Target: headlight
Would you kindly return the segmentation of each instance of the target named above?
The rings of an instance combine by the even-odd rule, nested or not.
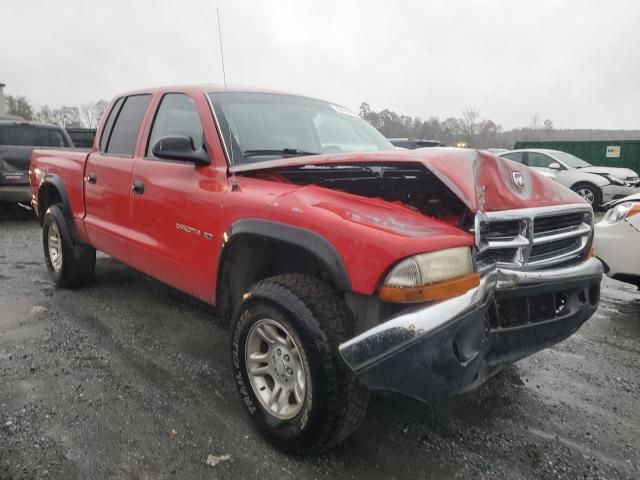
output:
[[[459,295],[479,284],[479,275],[474,270],[470,247],[459,247],[413,256],[398,263],[390,272],[386,278],[380,293],[381,300],[392,302],[401,303],[421,302],[439,300]]]
[[[610,174],[602,174],[602,176],[603,176],[609,180],[612,184],[619,185],[625,185],[625,181],[614,176]]]
[[[640,213],[640,203],[630,202],[626,202],[619,204],[607,211],[604,217],[603,221],[610,223],[616,223],[626,219],[636,214]]]

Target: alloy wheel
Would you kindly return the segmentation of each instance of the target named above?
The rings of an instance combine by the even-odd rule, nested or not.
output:
[[[254,392],[264,408],[272,415],[279,419],[286,420],[295,417],[300,411],[304,402],[308,376],[305,367],[298,345],[288,330],[280,323],[272,319],[261,319],[252,326],[247,337],[245,353],[245,362],[248,376]]]
[[[60,232],[58,227],[56,223],[52,222],[49,227],[48,232],[48,249],[49,259],[55,272],[59,272],[62,266],[63,261],[62,252],[62,244]]]
[[[593,204],[595,200],[595,195],[593,191],[587,188],[582,188],[577,190],[577,193],[588,202],[591,204]]]

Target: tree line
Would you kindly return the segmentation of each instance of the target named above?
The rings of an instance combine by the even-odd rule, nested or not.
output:
[[[533,114],[528,127],[504,131],[501,126],[490,119],[482,118],[479,111],[473,107],[468,107],[463,110],[461,117],[449,117],[441,120],[437,117],[431,117],[427,120],[397,113],[388,109],[374,111],[366,101],[359,106],[359,115],[370,123],[388,138],[401,137],[438,140],[450,146],[462,145],[477,148],[512,148],[516,140],[537,140],[552,139],[555,130],[551,119],[546,119],[542,122],[537,114]]]
[[[64,105],[56,108],[52,108],[47,105],[43,105],[39,110],[35,110],[30,101],[24,96],[20,96],[5,95],[6,114],[19,117],[25,120],[58,125],[64,128],[96,128],[102,116],[108,105],[108,102],[104,100],[84,103],[79,106],[68,106]]]

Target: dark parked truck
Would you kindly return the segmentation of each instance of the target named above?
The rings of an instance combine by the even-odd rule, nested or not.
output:
[[[0,120],[0,202],[16,203],[21,202],[29,204],[31,200],[29,185],[29,165],[33,149],[40,147],[72,147],[73,145],[67,133],[61,128],[57,126],[33,123],[20,120]]]
[[[39,150],[33,153],[31,181],[34,206],[42,223],[45,261],[56,285],[74,288],[91,282],[98,249],[151,276],[218,307],[222,318],[231,318],[231,358],[235,382],[243,403],[258,428],[281,449],[302,454],[318,452],[337,444],[356,430],[365,416],[369,390],[392,390],[426,401],[471,391],[512,362],[560,341],[575,332],[597,310],[602,267],[592,255],[593,211],[578,195],[522,165],[482,151],[437,148],[421,151],[398,151],[370,125],[341,106],[309,98],[269,92],[203,86],[152,89],[123,94],[111,103],[90,152]]]
[[[96,132],[96,129],[88,128],[67,128],[66,130],[72,141],[75,147],[80,148],[92,148]]]

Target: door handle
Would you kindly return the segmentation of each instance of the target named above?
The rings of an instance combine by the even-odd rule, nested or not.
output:
[[[87,183],[94,184],[96,184],[97,180],[97,177],[95,173],[89,173],[86,178]]]
[[[132,192],[135,194],[139,194],[139,195],[144,193],[144,183],[141,181],[133,181],[132,186]]]

